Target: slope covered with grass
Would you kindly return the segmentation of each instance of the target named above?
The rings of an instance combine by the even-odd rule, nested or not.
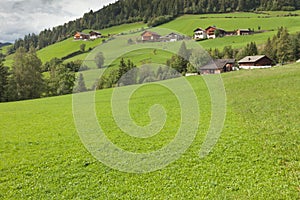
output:
[[[258,44],[265,43],[268,38],[273,36],[277,32],[277,28],[282,26],[287,27],[290,33],[297,33],[300,29],[300,16],[284,17],[284,12],[268,12],[268,14],[242,13],[211,14],[199,15],[185,15],[174,20],[159,27],[166,28],[175,30],[183,33],[187,35],[192,36],[195,29],[199,27],[203,29],[214,25],[225,30],[230,31],[241,29],[246,29],[250,28],[256,30],[257,32],[259,28],[268,32],[247,36],[235,36],[220,38],[213,40],[207,40],[199,43],[206,49],[213,48],[217,48],[221,49],[225,46],[231,45],[235,48],[245,47],[247,43],[254,42]],[[286,11],[285,14],[289,14]]]
[[[26,198],[41,199],[53,198],[62,199],[96,199],[177,199],[181,198],[190,199],[295,199],[299,198],[300,174],[300,156],[299,152],[300,140],[299,130],[300,88],[300,64],[262,70],[244,71],[233,72],[222,75],[227,95],[227,114],[224,128],[218,143],[207,157],[201,159],[198,154],[210,122],[210,98],[205,84],[201,76],[187,78],[196,92],[199,103],[201,114],[200,126],[193,144],[180,159],[163,169],[158,171],[146,174],[130,174],[113,170],[99,162],[90,155],[81,142],[76,132],[72,112],[72,96],[65,96],[21,102],[0,104],[1,159],[0,174],[0,199],[22,199]],[[111,101],[112,90],[103,90],[96,93],[96,111],[99,122],[106,132],[108,138],[120,147],[135,152],[146,152],[159,149],[173,138],[178,127],[178,112],[180,112],[176,98],[168,89],[151,84],[147,84],[140,88],[133,96],[130,102],[130,112],[138,124],[143,125],[149,122],[148,112],[149,106],[158,103],[165,106],[169,117],[165,128],[157,135],[149,139],[140,139],[132,138],[122,132],[115,124],[111,112]]]
[[[273,36],[277,32],[277,28],[282,26],[287,27],[291,34],[300,30],[300,16],[286,16],[284,15],[294,14],[299,15],[300,11],[289,12],[279,11],[270,11],[257,14],[255,13],[247,13],[243,12],[237,13],[212,14],[192,15],[184,15],[175,19],[168,23],[159,26],[159,28],[164,28],[170,31],[162,34],[167,34],[172,31],[176,31],[189,36],[193,36],[193,30],[198,27],[206,28],[207,27],[213,25],[226,30],[231,31],[239,29],[246,29],[250,28],[257,31],[259,28],[268,32],[247,36],[234,36],[221,38],[199,42],[199,45],[206,49],[214,48],[223,49],[223,47],[231,45],[234,48],[239,48],[244,47],[251,42],[255,42],[260,45],[266,42],[268,38]],[[55,57],[61,58],[79,50],[81,44],[86,44],[86,51],[90,48],[94,48],[102,43],[102,39],[91,41],[75,41],[71,38],[47,47],[37,52],[38,56],[44,63]],[[113,35],[122,33],[125,34],[136,34],[135,32],[139,31],[138,35],[142,33],[142,28],[148,27],[143,23],[134,23],[132,24],[125,24],[101,30],[99,31],[104,35],[112,34]],[[65,61],[84,60],[90,52],[86,52],[68,59]],[[5,64],[11,66],[13,57],[12,56],[8,56]],[[146,52],[145,56],[141,57],[138,62],[149,59]],[[131,58],[134,59],[134,54]],[[89,30],[85,30],[87,33]]]

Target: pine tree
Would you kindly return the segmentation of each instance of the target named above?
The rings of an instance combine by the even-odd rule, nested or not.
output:
[[[95,62],[98,68],[102,68],[104,65],[104,60],[105,60],[104,56],[102,52],[98,52],[95,56]]]
[[[292,54],[293,54],[291,47],[292,46],[290,38],[290,36],[287,29],[285,28],[281,28],[283,29],[279,29],[279,35],[280,35],[278,40],[277,47],[277,54],[278,62],[282,64],[284,64],[284,63],[292,58]]]
[[[189,60],[189,53],[186,46],[186,43],[183,41],[178,52],[178,55],[184,59],[187,60]]]
[[[274,49],[270,38],[268,38],[267,42],[264,47],[263,51],[263,55],[264,54],[270,58],[274,60],[275,60],[276,56],[275,55]]]
[[[9,68],[5,67],[1,59],[0,61],[0,102],[7,101],[7,94],[8,82],[8,78],[9,74],[8,69]]]
[[[75,92],[83,92],[87,91],[86,84],[85,86],[84,78],[82,73],[79,73],[78,84],[75,90]]]

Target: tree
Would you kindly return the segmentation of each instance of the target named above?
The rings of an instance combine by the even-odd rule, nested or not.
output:
[[[137,69],[133,62],[129,60],[127,60],[127,65],[126,63],[123,58],[122,58],[119,65],[118,76],[118,81],[120,86],[127,85],[129,85],[136,84],[137,80]]]
[[[246,47],[240,50],[240,51],[237,56],[238,59],[241,59],[246,56],[253,56],[258,54],[258,50],[255,42],[250,42],[252,43],[248,43]]]
[[[228,59],[234,58],[234,49],[233,51],[232,46],[225,46],[223,50],[223,58]]]
[[[287,61],[291,60],[293,56],[292,55],[293,53],[291,41],[290,39],[291,39],[287,29],[286,28],[282,28],[278,31],[279,36],[277,44],[277,54],[278,62],[282,64],[283,64]]]
[[[153,69],[150,68],[150,66],[142,66],[139,70],[139,79],[138,83],[152,82],[156,80],[155,74],[153,70]],[[163,72],[158,72],[161,73]]]
[[[102,68],[104,65],[104,60],[105,60],[104,56],[102,52],[98,52],[95,56],[95,62],[98,68]]]
[[[186,71],[187,66],[188,62],[187,60],[186,60],[182,57],[178,55],[173,55],[167,62],[167,66],[169,66],[175,70],[180,73],[185,73]]]
[[[263,50],[263,54],[264,54],[270,58],[274,60],[276,59],[276,57],[274,49],[270,38],[269,37],[265,45]]]
[[[58,83],[57,94],[60,95],[70,94],[72,93],[75,81],[75,73],[71,71],[71,70],[67,68],[63,65],[59,65],[57,68],[57,75]]]
[[[197,73],[197,69],[190,63],[188,63],[187,68],[187,73]]]
[[[86,84],[85,86],[84,78],[82,73],[79,73],[78,84],[76,88],[75,87],[75,92],[83,92],[87,91]]]
[[[60,95],[71,94],[73,91],[73,89],[75,81],[75,73],[64,65],[65,64],[59,63],[55,63],[57,64],[52,65],[50,69],[50,76],[47,80],[47,96],[55,96]]]
[[[86,44],[81,44],[80,47],[80,51],[85,52]]]
[[[220,37],[221,35],[221,33],[219,29],[217,29],[214,31],[215,37]]]
[[[196,48],[198,49],[193,49],[192,52],[190,59],[190,63],[188,69],[189,67],[190,72],[194,72],[194,69],[198,69],[208,63],[211,59],[209,54],[205,52],[205,50]]]
[[[189,52],[186,46],[186,43],[183,41],[178,52],[178,55],[183,58],[187,61],[189,60],[189,55],[190,57]]]
[[[295,35],[291,36],[292,37],[291,41],[292,45],[292,60],[298,60],[300,57],[300,32]]]
[[[0,60],[0,102],[8,101],[7,100],[7,96],[8,80],[9,73],[8,71],[8,67],[5,67],[3,64],[2,60]]]
[[[40,97],[43,91],[44,82],[43,77],[41,71],[42,62],[37,56],[34,48],[32,46],[27,54],[25,48],[21,47],[16,52],[12,69],[12,75],[9,82],[11,94],[10,97],[11,100],[22,100],[38,98]]]

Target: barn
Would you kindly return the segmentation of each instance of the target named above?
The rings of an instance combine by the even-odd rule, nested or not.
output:
[[[243,69],[254,69],[267,68],[271,68],[273,64],[273,63],[272,59],[271,59],[265,55],[258,55],[256,56],[247,56],[242,59],[239,61],[238,62],[240,68]]]

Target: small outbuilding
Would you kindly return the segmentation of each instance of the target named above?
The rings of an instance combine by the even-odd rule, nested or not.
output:
[[[271,68],[273,64],[273,63],[272,59],[271,59],[265,55],[259,55],[255,56],[247,56],[239,61],[238,62],[240,68],[243,69],[254,69],[267,68]]]
[[[253,33],[250,29],[241,29],[237,30],[237,35],[249,35]]]
[[[232,71],[234,66],[235,66],[236,60],[234,59],[216,59],[209,62],[205,65],[199,68],[201,74],[220,74],[225,72],[229,72]]]

